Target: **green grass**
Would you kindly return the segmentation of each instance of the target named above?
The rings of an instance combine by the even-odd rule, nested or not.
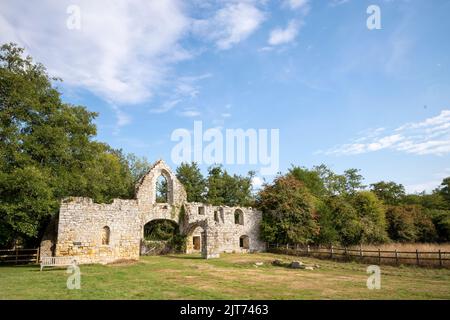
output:
[[[450,269],[428,269],[412,267],[401,267],[381,266],[381,290],[369,290],[366,286],[367,275],[365,264],[336,262],[303,257],[298,259],[308,264],[319,264],[320,268],[313,271],[291,269],[272,266],[269,262],[280,258],[286,261],[293,261],[296,257],[271,254],[223,254],[220,259],[205,260],[193,255],[181,255],[142,257],[139,262],[119,265],[81,265],[81,290],[68,290],[66,284],[68,275],[65,269],[45,269],[41,273],[38,266],[0,267],[0,299],[450,299]],[[263,266],[255,268],[254,262],[264,262]]]

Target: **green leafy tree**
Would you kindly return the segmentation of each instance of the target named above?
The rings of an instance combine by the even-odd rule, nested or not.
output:
[[[133,183],[135,185],[147,174],[150,169],[151,165],[147,159],[146,157],[139,157],[134,154],[131,153],[124,156],[121,150],[120,151],[120,157],[125,159],[127,163],[128,167],[131,172]]]
[[[353,194],[360,190],[362,190],[366,188],[366,187],[363,183],[364,178],[363,177],[360,173],[359,169],[352,168],[345,171],[344,170],[345,186],[345,194]]]
[[[293,166],[289,169],[289,173],[298,180],[302,182],[314,196],[319,197],[324,197],[327,193],[325,186],[320,174],[317,170],[310,170],[303,167]]]
[[[370,185],[371,191],[375,193],[379,199],[383,201],[386,205],[395,205],[400,203],[403,199],[405,195],[405,190],[404,186],[391,181],[390,182],[380,181],[382,182],[375,183]]]
[[[323,244],[331,244],[335,243],[345,245],[352,245],[360,243],[363,230],[359,215],[355,209],[347,200],[347,199],[341,196],[332,196],[327,198],[322,208],[319,212],[320,217],[319,221],[321,229],[321,233],[319,237],[319,242]]]
[[[448,204],[439,190],[435,190],[430,194],[425,193],[427,192],[423,192],[416,194],[408,194],[403,197],[402,203],[410,205],[419,205],[425,208],[432,209],[444,210],[449,209]]]
[[[188,202],[205,202],[206,182],[196,162],[191,163],[183,163],[177,168],[176,173],[177,177],[186,189],[187,197]]]
[[[165,177],[164,176],[160,176],[157,181],[156,184],[156,202],[159,203],[167,203],[168,201],[168,183]]]
[[[397,206],[389,206],[386,212],[387,228],[388,234],[391,239],[398,242],[415,242],[418,237],[416,230],[415,221],[415,211],[420,210],[420,206],[412,205],[401,205]]]
[[[446,201],[447,207],[448,208],[450,209],[450,177],[446,177],[448,178],[443,179],[439,191],[438,191],[439,193],[444,199]]]
[[[206,183],[206,190],[207,188],[206,199],[207,203],[214,205],[243,206],[251,206],[254,201],[252,193],[252,179],[255,173],[251,172],[246,176],[231,175],[219,165],[209,167]]]
[[[363,177],[358,169],[349,169],[345,171],[342,175],[334,173],[331,169],[323,164],[318,166],[313,167],[313,171],[319,176],[326,190],[328,195],[350,195],[356,192],[365,188],[363,184]]]
[[[382,243],[388,241],[387,230],[386,232],[387,227],[385,215],[385,209],[382,203],[373,192],[367,191],[360,191],[353,195],[350,200],[352,204],[359,216],[362,230],[361,237],[361,243]]]
[[[63,102],[57,89],[53,87],[52,82],[43,65],[33,62],[32,57],[23,57],[23,49],[13,44],[4,44],[0,49],[0,246],[12,246],[17,240],[26,241],[38,241],[38,236],[50,216],[57,213],[60,199],[67,196],[87,196],[99,201],[108,201],[116,197],[129,197],[132,192],[132,179],[126,162],[118,154],[107,145],[94,141],[96,127],[93,121],[98,114],[88,111],[85,107],[71,105]]]
[[[424,210],[421,206],[414,213],[414,223],[416,231],[417,237],[416,241],[421,242],[434,242],[438,240],[438,235],[430,213],[428,210]]]
[[[450,242],[450,210],[445,210],[427,209],[428,213],[428,217],[429,215],[431,217],[436,230],[437,236],[437,240],[440,242]]]
[[[263,217],[261,225],[261,238],[268,242],[291,243],[306,244],[312,242],[315,237],[319,234],[319,227],[314,206],[314,199],[304,184],[291,175],[277,177],[272,184],[265,186],[259,193],[257,197],[257,206],[263,213]]]

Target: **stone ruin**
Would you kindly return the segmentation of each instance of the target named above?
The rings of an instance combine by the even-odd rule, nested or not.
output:
[[[179,232],[187,237],[186,253],[200,252],[205,259],[220,257],[220,253],[233,253],[259,252],[265,250],[265,243],[259,239],[259,229],[262,213],[252,208],[216,206],[199,203],[188,203],[185,189],[164,161],[159,159],[137,185],[135,199],[126,200],[116,199],[110,204],[96,204],[89,198],[72,197],[64,199],[61,203],[58,220],[51,223],[41,243],[41,256],[74,256],[79,263],[108,263],[119,260],[128,259],[138,260],[141,253],[145,225],[157,220],[169,220],[178,225]],[[157,181],[160,176],[164,177],[167,183],[167,203],[157,203]]]

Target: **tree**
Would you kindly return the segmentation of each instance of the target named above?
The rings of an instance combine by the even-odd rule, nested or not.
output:
[[[221,205],[225,204],[225,198],[224,194],[225,190],[225,182],[223,178],[224,172],[221,166],[215,165],[217,166],[212,166],[208,169],[207,186],[206,202],[212,205]]]
[[[205,202],[206,183],[204,178],[196,162],[192,162],[191,164],[187,163],[183,163],[178,167],[176,171],[176,175],[185,188],[187,193],[187,202]]]
[[[449,242],[450,240],[450,210],[435,210],[433,209],[429,210],[428,208],[428,216],[430,216],[436,229],[437,239],[440,242]]]
[[[428,210],[424,210],[421,206],[419,209],[414,212],[414,223],[416,231],[417,237],[416,242],[434,242],[438,239],[438,235],[430,213]]]
[[[206,183],[206,187],[207,191],[206,196],[206,202],[212,205],[244,206],[251,206],[254,201],[252,193],[252,184],[251,182],[254,175],[254,172],[249,172],[247,176],[231,175],[219,165],[209,167]]]
[[[405,190],[404,186],[391,181],[391,182],[380,181],[380,182],[369,185],[371,186],[371,191],[375,193],[379,199],[383,201],[386,205],[395,205],[401,202],[405,195]]]
[[[363,177],[360,173],[359,169],[352,168],[345,171],[344,170],[345,184],[345,193],[348,194],[353,194],[360,190],[362,190],[366,188],[366,187],[363,183]]]
[[[96,127],[93,121],[98,114],[88,111],[84,106],[75,106],[62,102],[59,91],[51,85],[53,80],[48,75],[43,65],[33,62],[32,57],[23,57],[23,49],[13,44],[7,44],[0,47],[0,206],[0,246],[12,246],[16,240],[26,241],[31,240],[38,241],[37,237],[50,216],[57,213],[60,199],[67,196],[86,196],[98,201],[108,201],[116,197],[130,197],[132,180],[127,164],[118,153],[105,144],[95,141]]]
[[[264,186],[257,196],[257,207],[262,211],[263,215],[261,226],[261,238],[268,242],[291,243],[307,244],[312,242],[315,237],[319,234],[319,226],[317,222],[317,217],[314,205],[314,199],[303,183],[299,181],[291,175],[277,177],[272,184]]]
[[[362,225],[357,212],[353,206],[342,196],[332,196],[327,198],[322,208],[319,212],[320,217],[319,221],[321,229],[321,234],[319,237],[319,242],[325,244],[331,244],[335,243],[344,245],[346,246],[360,243],[362,235]]]
[[[404,196],[402,200],[402,204],[415,205],[419,205],[425,208],[432,209],[445,210],[449,208],[448,204],[439,190],[435,190],[430,194],[423,192],[416,194],[409,194]]]
[[[341,175],[338,175],[325,165],[321,163],[321,165],[313,167],[313,171],[316,171],[323,183],[328,195],[337,195],[345,193],[345,183],[346,185],[345,177]]]
[[[156,185],[156,202],[159,203],[168,203],[168,191],[169,193],[168,187],[168,183],[165,177],[161,175],[157,180]]]
[[[139,157],[132,153],[128,154],[124,157],[122,151],[123,150],[120,150],[121,158],[125,158],[133,180],[133,184],[135,185],[147,174],[150,169],[151,165],[148,161],[146,157]]]
[[[326,195],[327,191],[325,187],[324,182],[321,177],[319,172],[316,170],[310,170],[306,168],[297,166],[293,166],[289,169],[289,173],[298,180],[302,182],[314,196],[318,197],[322,197]]]
[[[372,191],[359,191],[350,198],[352,204],[359,216],[362,230],[361,237],[361,243],[379,243],[386,242],[388,238],[386,230],[387,227],[385,215],[385,210],[381,202]]]
[[[386,214],[387,226],[388,224],[387,231],[389,236],[392,240],[400,242],[415,242],[418,238],[415,225],[415,216],[414,211],[421,209],[419,206],[411,205],[402,205],[400,206],[391,206],[387,208]]]
[[[328,195],[350,195],[356,192],[365,188],[362,182],[363,178],[358,169],[348,169],[341,175],[335,173],[329,168],[323,164],[318,166],[313,167],[313,171],[319,176],[326,190]]]
[[[444,198],[447,204],[447,208],[449,208],[450,210],[450,177],[446,177],[448,178],[443,179],[439,191],[438,191],[440,195]]]

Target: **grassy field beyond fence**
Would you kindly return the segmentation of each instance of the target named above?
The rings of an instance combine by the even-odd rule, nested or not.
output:
[[[0,299],[217,299],[248,300],[259,299],[450,299],[450,269],[428,269],[406,266],[399,267],[389,266],[381,266],[381,290],[371,290],[367,289],[367,265],[355,262],[347,263],[304,257],[300,259],[307,265],[320,265],[316,270],[293,269],[272,265],[272,261],[280,259],[285,262],[299,259],[295,257],[268,253],[261,254],[224,254],[218,259],[204,260],[198,255],[177,255],[141,257],[140,261],[106,265],[81,265],[81,290],[68,290],[66,284],[71,274],[66,273],[66,268],[45,269],[41,272],[38,265],[14,266],[0,266]]]
[[[309,256],[319,258],[325,258],[350,261],[358,261],[366,263],[382,264],[387,265],[414,265],[424,267],[437,267],[450,268],[450,244],[386,244],[377,246],[373,245],[347,247],[331,246],[304,246],[284,244],[268,244],[268,251],[276,253],[280,253],[297,256]]]

